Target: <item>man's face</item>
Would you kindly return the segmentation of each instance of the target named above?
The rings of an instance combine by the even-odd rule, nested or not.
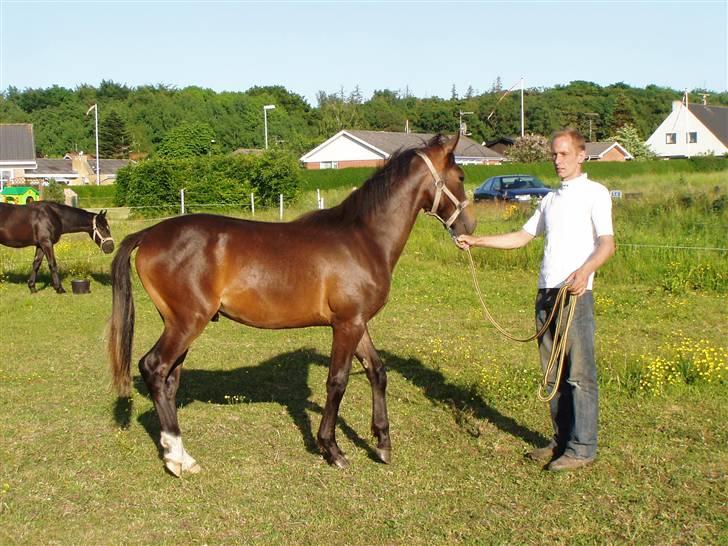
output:
[[[552,154],[552,160],[557,174],[562,181],[568,181],[581,175],[581,165],[585,159],[585,151],[579,150],[569,136],[557,137],[551,144]]]

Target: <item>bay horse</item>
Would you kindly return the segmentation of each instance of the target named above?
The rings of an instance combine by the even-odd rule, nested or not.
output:
[[[221,315],[245,325],[267,329],[331,326],[333,335],[325,406],[316,441],[327,462],[343,469],[349,464],[336,443],[335,429],[340,403],[346,389],[353,355],[361,362],[372,388],[371,431],[377,441],[376,455],[385,464],[392,460],[385,392],[387,380],[383,364],[372,342],[366,325],[387,302],[393,271],[421,209],[435,215],[453,234],[472,233],[476,223],[466,206],[463,171],[455,162],[453,152],[460,136],[447,139],[438,135],[420,149],[398,152],[366,182],[335,207],[311,212],[287,223],[258,222],[205,214],[198,214],[171,218],[124,238],[112,263],[113,302],[107,345],[113,380],[120,397],[129,397],[131,380],[130,360],[134,323],[134,305],[131,290],[131,253],[137,249],[135,265],[142,284],[165,324],[160,338],[141,359],[138,366],[156,408],[161,427],[160,444],[166,469],[177,478],[184,472],[197,473],[201,468],[183,447],[175,402],[182,364],[190,346],[210,321]]]
[[[86,232],[102,251],[107,254],[113,252],[114,243],[106,217],[106,210],[96,213],[48,201],[40,201],[22,205],[0,203],[0,244],[15,248],[20,248],[36,245],[36,251],[32,266],[32,271],[27,283],[32,294],[36,292],[35,281],[44,256],[47,260],[51,274],[51,283],[57,293],[64,293],[65,289],[61,285],[53,247],[64,233]]]

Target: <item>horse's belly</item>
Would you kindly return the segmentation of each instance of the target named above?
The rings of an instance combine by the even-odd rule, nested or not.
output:
[[[220,311],[224,316],[241,323],[254,327],[271,329],[292,328],[327,325],[331,323],[331,313],[326,307],[315,300],[303,297],[283,297],[276,295],[258,293],[254,291],[243,291],[224,296],[221,303]]]

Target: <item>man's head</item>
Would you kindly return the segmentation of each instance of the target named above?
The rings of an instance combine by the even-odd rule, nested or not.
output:
[[[581,165],[586,160],[585,143],[585,139],[576,129],[571,128],[556,132],[552,135],[551,142],[552,159],[557,174],[562,181],[567,181],[575,178],[581,175]]]

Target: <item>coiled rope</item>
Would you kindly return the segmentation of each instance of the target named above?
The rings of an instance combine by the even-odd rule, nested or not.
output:
[[[558,318],[550,356],[537,392],[538,399],[544,402],[549,402],[555,397],[561,379],[566,351],[569,330],[575,313],[577,295],[569,298],[568,285],[562,286],[559,290],[549,316],[537,333],[525,338],[515,337],[504,329],[492,316],[485,303],[477,278],[475,267],[470,248],[466,248],[469,261],[470,271],[478,298],[485,316],[501,334],[514,341],[523,343],[532,341],[542,336],[550,326],[558,312]],[[554,369],[556,365],[556,377],[553,389],[549,391],[548,380]],[[568,312],[564,323],[564,309],[568,305]]]

